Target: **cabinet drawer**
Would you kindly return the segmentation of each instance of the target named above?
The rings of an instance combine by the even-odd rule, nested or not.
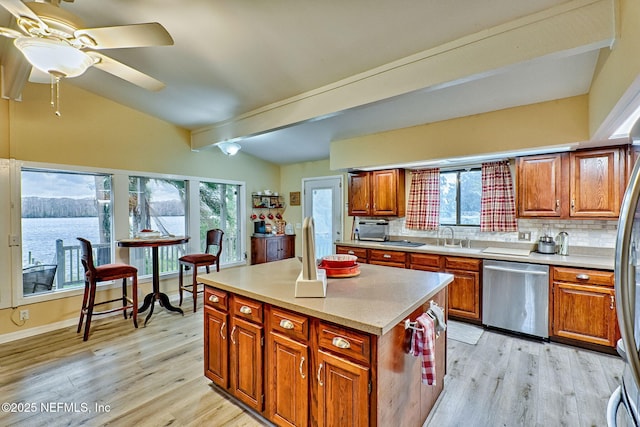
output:
[[[323,322],[320,322],[319,329],[319,346],[332,352],[346,356],[356,361],[369,364],[370,358],[370,337],[366,334]]]
[[[397,263],[402,263],[402,264],[406,263],[406,252],[390,251],[374,249],[370,249],[370,261],[382,261],[386,263],[390,262]]]
[[[224,291],[205,286],[204,296],[205,305],[210,306],[222,311],[228,311],[228,294]]]
[[[263,321],[263,307],[262,303],[246,298],[240,296],[234,295],[232,301],[232,306],[231,311],[233,315],[239,317],[244,318],[253,322],[261,324]]]
[[[270,317],[271,330],[276,331],[286,336],[305,341],[308,339],[309,329],[309,320],[307,317],[294,313],[289,312],[272,306]]]
[[[610,271],[605,271],[569,268],[553,267],[553,281],[560,281],[589,284],[595,284],[609,286],[613,286],[614,282],[614,272]]]
[[[442,268],[442,260],[440,255],[434,254],[424,254],[412,253],[409,254],[410,258],[410,262],[411,266],[424,266],[438,268]]]
[[[480,259],[467,258],[451,257],[445,257],[445,268],[449,269],[453,269],[469,271],[480,271],[482,260]]]
[[[359,248],[340,246],[336,246],[336,254],[345,254],[354,255],[358,257],[358,261],[361,262],[366,263],[368,258],[367,255],[367,248]]]

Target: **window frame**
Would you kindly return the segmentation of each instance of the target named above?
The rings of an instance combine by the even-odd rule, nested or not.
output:
[[[129,176],[136,176],[163,179],[182,180],[186,181],[187,188],[185,192],[187,196],[185,234],[191,237],[185,249],[188,252],[198,252],[201,245],[199,233],[191,234],[191,229],[199,230],[199,203],[198,190],[200,181],[239,185],[239,218],[246,218],[247,207],[246,192],[246,182],[240,181],[183,175],[154,173],[150,172],[49,163],[0,159],[0,166],[4,166],[4,161],[8,160],[8,180],[0,174],[0,188],[6,184],[10,193],[10,200],[6,209],[10,213],[7,227],[12,240],[16,239],[19,243],[8,247],[11,277],[10,286],[0,286],[0,308],[5,308],[82,295],[85,287],[76,288],[26,297],[22,295],[21,197],[21,169],[48,170],[55,172],[102,174],[112,175],[112,211],[113,209],[111,256],[112,262],[128,263],[128,249],[117,247],[117,240],[129,238],[129,212],[128,208],[129,188]],[[247,238],[246,221],[240,221],[239,228],[241,251],[245,255],[241,261],[231,264],[225,264],[224,267],[229,267],[246,264],[246,252]],[[107,282],[100,285],[100,289],[108,289],[120,287],[119,283]],[[161,274],[160,280],[178,276],[178,271]],[[151,275],[139,276],[139,284],[153,281]],[[4,207],[0,201],[0,210]],[[193,197],[194,189],[196,197]]]
[[[455,216],[456,214],[456,219],[455,223],[443,223],[441,220],[442,216],[440,215],[439,226],[468,227],[480,227],[480,219],[478,220],[478,224],[461,224],[461,187],[460,183],[461,181],[460,177],[461,173],[474,171],[481,172],[481,166],[472,166],[468,167],[464,167],[445,170],[440,170],[440,175],[447,174],[456,173],[456,209]]]

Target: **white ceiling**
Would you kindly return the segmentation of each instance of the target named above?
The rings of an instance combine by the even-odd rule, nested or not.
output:
[[[72,3],[63,2],[61,7],[77,15],[90,27],[110,26],[146,22],[160,22],[176,40],[173,46],[110,50],[102,52],[165,83],[167,87],[162,92],[149,92],[96,69],[90,69],[83,75],[68,82],[92,92],[188,129],[195,130],[229,121],[258,109],[464,37],[567,2],[562,0],[399,0],[226,0],[76,0]],[[473,78],[456,80],[455,84],[426,88],[333,114],[324,119],[312,120],[240,139],[243,152],[280,164],[329,158],[329,141],[587,93],[591,84],[600,45],[577,49],[572,54],[548,55],[503,67]],[[0,25],[9,26],[10,14],[0,9]]]

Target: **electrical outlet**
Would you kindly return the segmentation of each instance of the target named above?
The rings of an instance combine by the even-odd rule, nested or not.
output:
[[[29,318],[29,310],[20,310],[20,320],[28,320]]]
[[[523,241],[530,241],[531,239],[531,232],[519,232],[518,235],[518,240]]]

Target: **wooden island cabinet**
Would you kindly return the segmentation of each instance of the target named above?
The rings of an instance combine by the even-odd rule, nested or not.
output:
[[[421,359],[405,352],[405,320],[414,320],[435,302],[446,310],[448,285],[453,277],[448,275],[362,264],[360,276],[346,279],[329,279],[326,298],[294,298],[294,284],[302,264],[295,259],[234,269],[198,276],[205,284],[205,301],[204,344],[205,376],[222,390],[245,404],[260,416],[279,426],[422,426],[442,390],[446,366],[446,333],[440,334],[435,343],[436,385],[429,386],[421,384]],[[259,380],[264,371],[264,382]]]

